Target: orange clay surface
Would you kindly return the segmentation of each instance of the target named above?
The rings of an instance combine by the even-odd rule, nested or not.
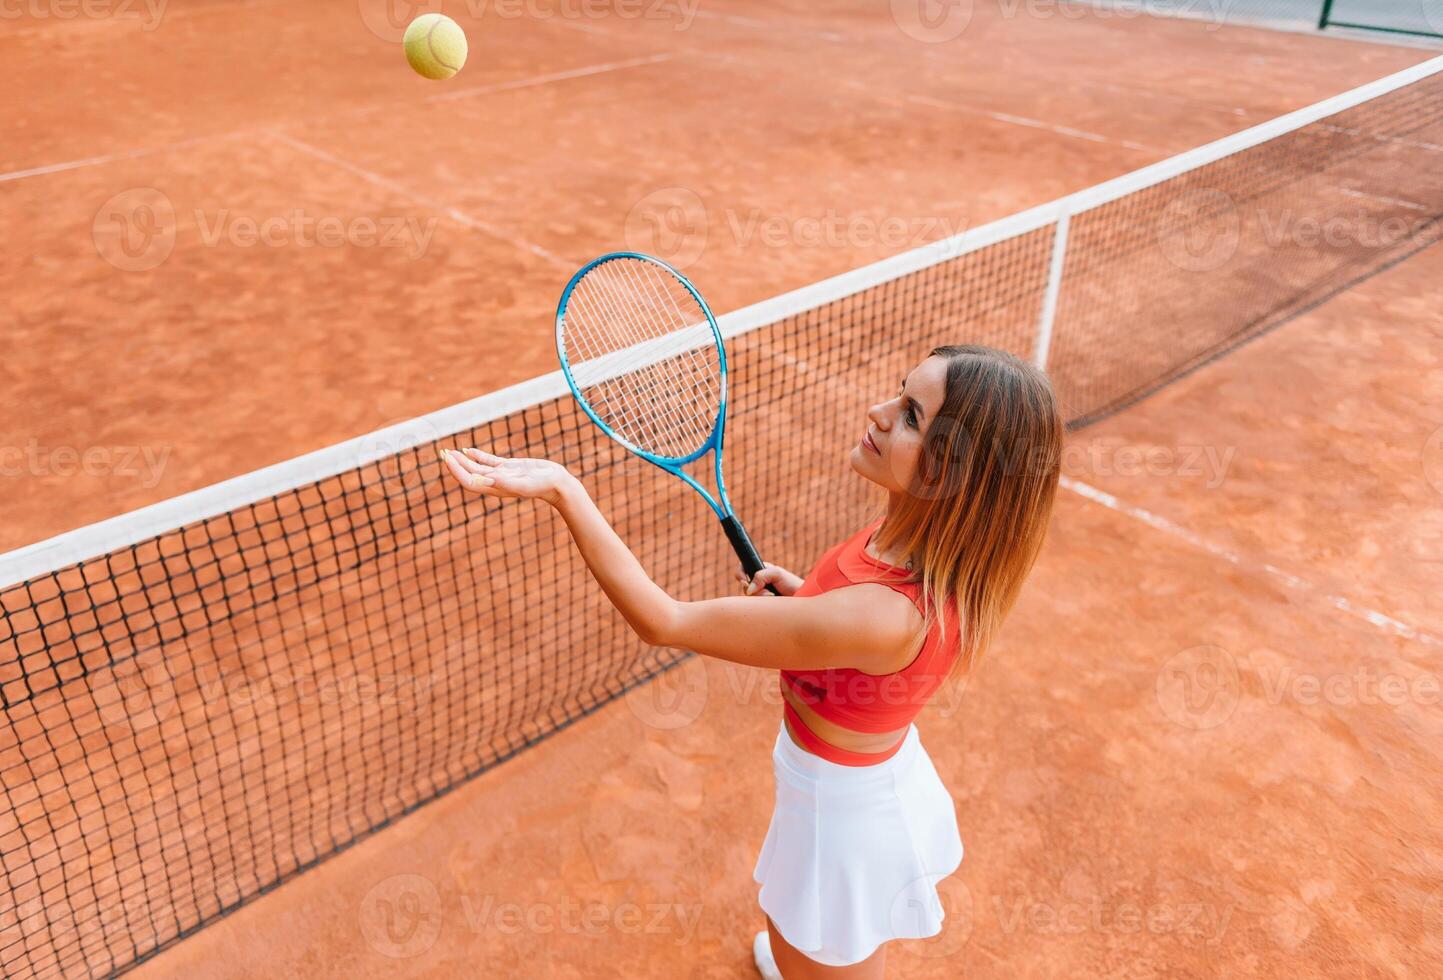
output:
[[[552,369],[551,317],[561,284],[584,259],[626,245],[675,259],[725,311],[1109,178],[1422,60],[1420,51],[1183,21],[1004,14],[981,3],[960,38],[929,44],[901,32],[883,4],[704,4],[692,16],[503,16],[447,5],[472,39],[467,69],[444,85],[413,76],[378,2],[198,3],[145,16],[0,19],[7,78],[0,183],[5,320],[0,445],[26,454],[3,478],[3,550],[255,469]],[[939,938],[896,946],[889,975],[914,977],[1423,976],[1443,953],[1443,782],[1436,759],[1443,709],[1435,695],[1443,625],[1435,582],[1442,564],[1443,251],[1427,251],[1120,415],[1074,436],[1051,539],[1029,587],[985,668],[920,718],[922,737],[956,799],[968,859],[942,889],[950,920]],[[781,712],[772,676],[692,660],[155,957],[136,976],[746,977],[760,916],[750,875],[772,802],[768,754]],[[131,463],[77,476],[58,472],[56,447],[102,448]],[[655,724],[669,698],[705,696],[700,719],[679,729]],[[1155,447],[1174,463],[1136,471],[1116,450]],[[341,244],[316,241],[321,220],[346,228]]]
[[[1427,251],[1129,410],[1073,437],[1049,543],[996,649],[965,690],[946,691],[918,720],[922,738],[954,796],[968,856],[940,889],[949,921],[935,940],[892,944],[888,976],[930,978],[1429,976],[1443,935],[1443,781],[1436,753],[1443,720],[1437,684],[1443,619],[1434,584],[1443,561],[1438,405],[1443,399],[1443,250]],[[761,922],[750,875],[771,808],[769,753],[781,708],[772,674],[694,659],[155,958],[137,976],[753,977],[748,941]],[[1151,449],[1175,462],[1139,473],[1120,451]],[[663,720],[702,701],[692,724],[665,728]]]

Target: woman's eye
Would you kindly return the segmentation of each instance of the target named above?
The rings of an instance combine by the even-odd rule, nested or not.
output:
[[[915,428],[919,422],[914,409],[908,409],[906,416],[908,423]]]

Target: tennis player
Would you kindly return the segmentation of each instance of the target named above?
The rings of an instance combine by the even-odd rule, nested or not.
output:
[[[869,408],[866,428],[848,456],[853,472],[885,491],[886,505],[874,519],[822,555],[805,579],[770,564],[745,583],[745,595],[690,602],[676,601],[651,579],[572,474],[548,459],[504,459],[476,449],[442,454],[452,475],[466,489],[492,496],[542,499],[559,510],[590,570],[621,614],[645,642],[778,671],[785,712],[773,751],[776,804],[754,872],[768,929],[754,937],[754,958],[764,978],[881,978],[889,940],[936,936],[945,917],[935,885],[959,867],[963,853],[953,802],[920,740],[913,718],[943,684],[964,674],[987,648],[1016,598],[1042,544],[1058,481],[1063,428],[1050,382],[1040,371],[1010,354],[979,346],[939,346],[907,375],[896,395]],[[768,595],[768,583],[786,599]]]

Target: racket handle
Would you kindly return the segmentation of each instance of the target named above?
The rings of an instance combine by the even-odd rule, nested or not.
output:
[[[752,577],[763,568],[764,564],[741,523],[735,516],[728,516],[721,521],[724,530],[748,577]],[[775,595],[781,595],[773,586],[768,585],[766,590]]]

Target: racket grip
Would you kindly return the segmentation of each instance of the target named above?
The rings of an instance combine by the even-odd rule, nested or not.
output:
[[[735,516],[728,516],[721,521],[724,530],[748,577],[752,577],[763,568],[764,564],[741,523]],[[781,595],[773,586],[768,585],[766,590],[775,595]]]

